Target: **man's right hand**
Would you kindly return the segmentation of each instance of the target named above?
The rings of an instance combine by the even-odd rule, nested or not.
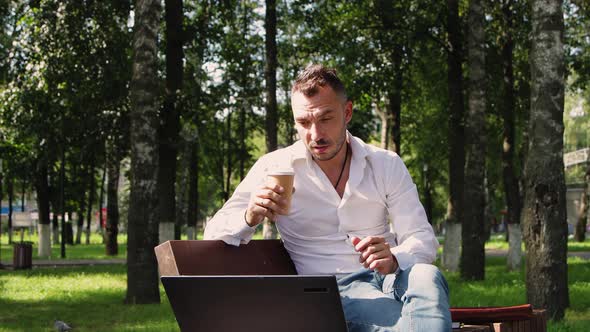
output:
[[[277,220],[277,214],[286,214],[287,201],[282,195],[284,188],[278,185],[269,186],[265,185],[252,192],[248,206],[245,215],[245,221],[251,228],[263,222],[264,218],[266,217],[273,222]]]

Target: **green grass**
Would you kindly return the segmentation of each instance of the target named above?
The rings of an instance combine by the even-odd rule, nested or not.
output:
[[[162,305],[140,305],[132,306],[123,304],[126,287],[126,274],[125,265],[103,266],[48,268],[38,268],[28,271],[0,271],[0,331],[50,331],[55,319],[63,320],[75,326],[77,331],[179,331],[165,294],[161,288]],[[501,257],[488,257],[486,261],[486,280],[478,282],[461,281],[457,273],[444,272],[451,286],[451,306],[496,306],[526,303],[524,270],[513,272],[506,271],[506,260]],[[570,256],[568,263],[570,303],[564,322],[549,322],[549,331],[590,331],[590,261]],[[90,244],[67,246],[65,259],[107,259],[100,234],[92,234]],[[3,263],[12,262],[12,246],[7,245],[7,237],[3,233],[1,258]],[[502,236],[492,238],[485,246],[489,249],[507,249],[507,245]],[[568,251],[590,251],[590,241],[583,243],[568,241]],[[118,237],[120,254],[116,258],[126,258],[126,234]],[[33,258],[37,259],[37,238],[25,235],[24,240],[34,242]],[[52,259],[59,260],[60,246],[55,244],[52,248]],[[15,235],[15,240],[20,241],[20,235]]]
[[[90,244],[85,245],[85,235],[82,236],[82,244],[76,245],[66,245],[66,259],[94,259],[125,258],[127,247],[127,234],[122,234],[118,235],[119,253],[117,256],[107,256],[101,235],[96,233],[92,233],[90,239]],[[8,237],[2,233],[0,258],[2,263],[12,263],[13,253],[13,246],[8,244]],[[40,259],[38,255],[38,236],[26,233],[23,239],[33,243],[33,260]],[[53,244],[50,259],[55,260],[61,260],[61,248],[59,244]],[[13,236],[13,241],[20,242],[20,233]]]
[[[522,304],[526,303],[526,293],[524,267],[519,271],[510,272],[506,270],[506,259],[501,257],[486,257],[486,281],[462,281],[457,273],[445,273],[451,292],[451,306],[500,306]],[[549,322],[548,331],[590,331],[590,277],[590,260],[586,260],[576,257],[569,257],[568,262],[568,270],[570,306],[563,321],[559,322]]]
[[[486,249],[508,250],[509,246],[508,242],[505,241],[505,235],[500,234],[490,236],[490,240],[486,241],[485,246]],[[568,251],[571,252],[590,251],[590,238],[583,242],[577,242],[572,239],[568,239]],[[437,237],[441,245],[444,243],[444,237]],[[524,241],[522,245],[523,253],[525,249]]]
[[[92,233],[90,239],[90,244],[85,245],[85,234],[82,238],[82,244],[78,245],[66,245],[66,260],[71,259],[94,259],[98,260],[116,258],[126,258],[127,246],[127,234],[118,234],[119,254],[115,256],[107,256],[105,250],[105,245],[103,244],[102,235],[96,233]],[[13,245],[9,245],[7,236],[4,232],[0,241],[0,262],[12,264],[13,256]],[[33,260],[41,259],[38,255],[38,236],[25,232],[23,240],[28,241],[33,243]],[[50,259],[55,260],[61,260],[61,248],[58,243],[57,245],[52,245],[52,251]],[[254,234],[253,239],[262,239],[262,231],[260,226],[260,230]],[[13,236],[13,241],[20,242],[20,232]],[[202,239],[203,235],[202,231],[196,235],[198,239]],[[180,239],[187,239],[184,233]]]
[[[28,271],[0,271],[0,332],[28,331],[52,331],[54,319],[66,321],[79,331],[179,331],[169,304],[162,288],[161,293],[162,303],[150,305],[125,305],[126,275],[125,265],[114,265],[112,266],[99,266],[56,268],[41,268]]]
[[[0,332],[15,331],[50,331],[54,320],[59,319],[70,323],[79,331],[179,331],[164,291],[160,289],[162,303],[151,305],[123,305],[126,288],[126,274],[125,265],[101,266],[50,268],[37,268],[27,271],[0,271]],[[457,273],[445,273],[451,289],[451,305],[456,306],[483,306],[512,305],[526,303],[524,279],[524,271],[510,272],[506,271],[504,257],[489,257],[487,260],[486,281],[470,282],[461,281]],[[569,286],[571,305],[567,311],[565,320],[557,323],[549,322],[549,331],[590,331],[590,261],[572,257],[568,259]]]

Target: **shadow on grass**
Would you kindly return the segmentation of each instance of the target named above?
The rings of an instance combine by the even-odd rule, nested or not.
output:
[[[0,331],[52,331],[54,319],[63,320],[74,327],[76,331],[179,331],[169,303],[162,288],[160,292],[162,303],[146,305],[124,305],[126,286],[126,272],[123,266],[95,266],[89,267],[50,269],[38,269],[30,271],[16,271],[8,273],[0,273],[0,311]]]
[[[451,306],[456,307],[503,306],[527,303],[526,292],[524,260],[521,269],[517,271],[507,271],[506,257],[486,257],[486,281],[463,281],[457,273],[443,272],[449,283],[451,295]],[[586,260],[576,257],[569,257],[568,262],[568,279],[570,302],[570,306],[563,321],[559,322],[549,322],[548,331],[590,331],[590,277],[590,260]]]
[[[0,299],[0,307],[9,308],[9,310],[2,310],[0,325],[8,331],[46,331],[52,328],[55,318],[65,321],[79,331],[108,331],[137,330],[178,331],[177,325],[169,304],[166,299],[163,304],[139,305],[125,305],[123,301],[125,293],[118,291],[101,291],[91,292],[85,291],[83,296],[79,294],[59,300],[23,300],[19,301]]]

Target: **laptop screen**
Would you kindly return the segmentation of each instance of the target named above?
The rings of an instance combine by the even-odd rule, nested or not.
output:
[[[272,275],[274,276],[163,276],[161,279],[171,304],[181,331],[255,331],[260,332],[273,331],[297,331],[340,332],[347,330],[335,276]]]

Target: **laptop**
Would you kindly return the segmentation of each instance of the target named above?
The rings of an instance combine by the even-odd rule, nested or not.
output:
[[[274,275],[270,276],[223,276],[162,276],[161,279],[175,315],[182,332],[218,331],[225,332],[249,331],[258,332],[296,332],[345,332],[347,329],[335,276]]]

